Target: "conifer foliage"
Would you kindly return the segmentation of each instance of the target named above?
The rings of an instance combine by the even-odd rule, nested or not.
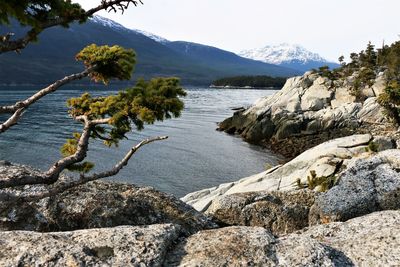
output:
[[[106,45],[104,46],[97,46],[95,43],[86,47],[75,56],[78,61],[82,61],[87,69],[95,68],[93,69],[95,70],[88,75],[96,82],[102,82],[106,84],[113,78],[120,80],[129,80],[134,69],[134,65],[136,62],[135,57],[136,55],[132,49],[125,49],[117,45],[110,47]]]

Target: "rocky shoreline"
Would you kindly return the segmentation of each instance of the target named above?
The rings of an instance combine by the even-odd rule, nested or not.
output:
[[[240,135],[249,142],[267,145],[288,157],[288,162],[250,177],[191,193],[180,199],[147,187],[106,182],[92,182],[55,196],[30,203],[0,203],[0,266],[223,266],[397,266],[400,262],[400,134],[384,118],[382,109],[376,101],[376,96],[383,87],[382,77],[378,76],[373,86],[363,90],[362,102],[352,96],[346,80],[340,84],[307,72],[304,76],[290,79],[282,90],[270,97],[262,99],[249,109],[236,111],[234,115],[220,124],[221,130]],[[37,174],[40,170],[7,162],[0,162],[0,180],[16,176]],[[9,192],[27,195],[31,192],[48,191],[53,185],[37,185],[0,191],[0,195]]]
[[[384,91],[386,85],[383,72],[378,76],[371,87],[366,87],[361,90],[361,95],[355,96],[352,90],[352,83],[355,78],[350,77],[342,81],[328,79],[312,72],[308,72],[302,76],[290,78],[282,89],[272,96],[259,99],[251,108],[236,111],[233,116],[220,123],[217,129],[232,134],[237,134],[250,143],[261,144],[275,152],[281,154],[287,158],[291,159],[308,149],[332,139],[349,135],[369,133],[376,134],[392,134],[396,129],[385,119],[384,110],[377,102],[377,96]]]

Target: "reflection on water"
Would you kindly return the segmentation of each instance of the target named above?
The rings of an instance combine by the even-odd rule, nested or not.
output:
[[[129,149],[133,145],[142,139],[150,136],[163,135],[169,135],[168,140],[151,144],[144,147],[134,155],[128,166],[117,175],[114,180],[132,183],[140,185],[150,185],[162,191],[180,196],[193,191],[231,181],[262,171],[266,163],[276,164],[277,160],[275,156],[261,148],[245,143],[239,138],[230,136],[215,130],[217,122],[221,121],[232,114],[231,108],[250,105],[260,97],[271,94],[275,91],[249,90],[222,90],[203,88],[187,88],[188,95],[184,98],[185,108],[181,117],[145,127],[142,132],[134,132],[128,136],[129,140],[122,141],[118,148],[106,148],[99,142],[92,142],[89,153],[89,160],[95,162],[97,170],[102,170],[112,167]],[[0,159],[25,164],[29,164],[41,169],[48,168],[54,161],[60,157],[59,149],[72,132],[79,131],[80,125],[73,122],[68,116],[65,103],[66,99],[80,95],[83,91],[72,89],[65,89],[47,96],[31,107],[17,126],[0,135]],[[33,90],[18,90],[10,88],[0,88],[0,105],[11,104],[32,94]],[[93,95],[108,95],[116,92],[96,89],[89,89]]]

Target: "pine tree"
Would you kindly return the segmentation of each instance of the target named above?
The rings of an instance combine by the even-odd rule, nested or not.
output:
[[[344,58],[343,54],[342,57],[341,55],[338,59],[339,62],[342,66],[345,65]]]
[[[183,108],[183,101],[179,98],[186,95],[179,83],[179,79],[172,77],[170,78],[155,78],[149,81],[140,80],[133,86],[114,95],[99,97],[94,97],[87,93],[68,100],[69,114],[71,118],[83,126],[81,132],[72,133],[72,138],[67,140],[61,149],[62,157],[45,172],[34,176],[29,175],[18,177],[14,179],[0,179],[0,189],[11,188],[25,185],[44,184],[56,184],[46,193],[34,193],[22,196],[11,192],[0,195],[0,201],[14,201],[19,200],[30,201],[50,196],[90,181],[112,176],[118,173],[128,162],[134,153],[144,145],[168,138],[163,136],[146,139],[131,148],[124,157],[110,171],[88,174],[95,167],[94,163],[85,161],[91,140],[96,139],[102,140],[106,146],[116,146],[132,129],[141,130],[148,124],[179,116]],[[40,90],[26,99],[9,106],[0,106],[0,114],[10,114],[9,118],[5,121],[0,123],[0,134],[14,127],[29,107],[42,98],[72,81],[90,77],[93,81],[108,84],[112,79],[123,80],[130,80],[136,60],[136,54],[132,49],[128,49],[118,46],[98,46],[94,44],[88,46],[76,55],[76,59],[84,64],[84,71],[67,76]],[[6,38],[0,39],[0,52],[17,51],[23,48],[38,36],[48,23],[65,26],[74,21],[84,22],[94,11],[104,9],[109,10],[126,9],[128,4],[137,1],[108,1],[102,0],[99,7],[86,11],[76,4],[64,0],[36,1],[0,1],[0,24],[9,23],[9,17],[15,18],[22,24],[32,26],[30,31],[35,34],[27,39],[13,40]],[[57,184],[60,174],[65,170],[81,172],[78,180],[73,179]]]
[[[374,45],[371,44],[371,42],[369,42],[365,51],[365,56],[364,60],[363,65],[364,66],[371,68],[375,67],[376,65],[376,61],[377,57]]]

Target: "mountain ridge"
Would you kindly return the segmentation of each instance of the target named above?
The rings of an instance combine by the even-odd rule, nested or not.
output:
[[[15,53],[0,54],[0,84],[48,84],[69,74],[82,71],[82,65],[74,60],[75,55],[84,47],[93,43],[100,45],[118,45],[128,48],[133,48],[137,54],[137,63],[133,78],[137,79],[141,77],[145,78],[173,76],[180,77],[185,85],[208,85],[217,78],[239,75],[266,75],[278,77],[288,77],[302,73],[292,69],[243,58],[231,52],[209,46],[187,42],[172,42],[152,34],[127,28],[116,22],[99,16],[95,16],[84,24],[73,23],[69,28],[54,27],[47,30],[40,35],[38,43],[31,44],[19,55]],[[14,21],[10,27],[0,26],[0,33],[14,31],[17,37],[23,35],[26,30]],[[191,48],[183,51],[182,46]]]

